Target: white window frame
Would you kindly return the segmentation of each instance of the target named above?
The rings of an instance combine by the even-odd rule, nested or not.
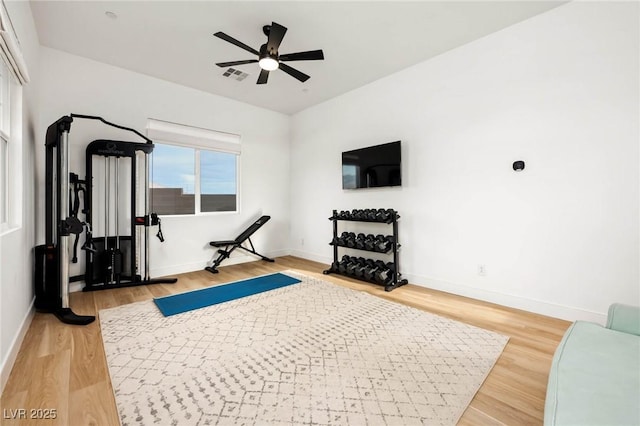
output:
[[[6,231],[9,227],[9,215],[8,211],[9,199],[8,168],[8,156],[9,152],[8,143],[8,138],[0,131],[0,232]]]
[[[3,233],[11,229],[19,226],[16,216],[13,212],[12,206],[20,203],[20,199],[15,197],[22,192],[11,189],[21,184],[21,180],[16,175],[22,171],[20,167],[15,170],[9,170],[14,168],[11,164],[16,164],[16,160],[20,159],[20,147],[11,139],[12,131],[12,119],[16,112],[12,110],[12,95],[16,91],[12,88],[16,86],[14,77],[9,70],[4,55],[0,55],[0,233]]]
[[[2,147],[0,151],[0,196],[2,200],[0,207],[3,211],[0,217],[0,236],[22,226],[23,192],[23,172],[22,161],[23,157],[22,128],[22,85],[29,83],[29,77],[19,42],[4,1],[0,3],[0,60],[1,64],[0,87],[0,143]]]
[[[194,192],[195,210],[193,214],[180,214],[160,215],[164,217],[185,217],[230,214],[239,214],[241,209],[241,177],[240,173],[241,157],[241,139],[239,135],[179,124],[155,119],[147,119],[147,136],[157,144],[176,146],[194,149]],[[202,150],[232,154],[236,157],[236,209],[232,211],[201,212],[201,185],[200,154]],[[151,166],[149,172],[153,171]]]

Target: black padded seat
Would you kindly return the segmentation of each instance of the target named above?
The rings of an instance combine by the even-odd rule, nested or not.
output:
[[[218,273],[217,267],[226,259],[230,257],[231,253],[236,249],[239,248],[259,257],[265,261],[274,262],[274,260],[256,252],[250,238],[253,234],[263,226],[266,222],[270,220],[270,216],[266,215],[263,215],[233,240],[211,241],[209,244],[214,247],[224,247],[224,249],[220,249],[217,251],[218,257],[214,260],[212,265],[204,269],[212,273]],[[244,247],[242,245],[245,241],[249,241],[250,248]]]

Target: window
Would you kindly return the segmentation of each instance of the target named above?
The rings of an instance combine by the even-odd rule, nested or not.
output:
[[[8,167],[8,163],[7,159],[8,153],[8,142],[4,137],[0,136],[0,227],[4,228],[7,226],[8,218],[8,175],[7,171]]]
[[[4,2],[0,0],[0,233],[12,226],[19,226],[21,221],[22,197],[22,146],[22,93],[21,86],[29,82],[29,77],[21,51],[20,45]]]
[[[10,89],[11,77],[5,64],[4,61],[0,61],[0,229],[6,229],[9,225],[9,172],[8,174],[9,160],[10,120]]]
[[[147,129],[147,134],[154,142],[150,180],[151,211],[164,215],[197,214],[212,212],[238,212],[238,166],[240,151],[240,143],[239,136],[150,119]]]
[[[237,155],[221,152],[205,150],[200,150],[200,211],[204,212],[225,211],[237,211]]]
[[[151,211],[162,215],[171,214],[195,214],[195,149],[155,143],[152,160],[152,168],[150,180],[151,191],[150,195],[151,203]]]

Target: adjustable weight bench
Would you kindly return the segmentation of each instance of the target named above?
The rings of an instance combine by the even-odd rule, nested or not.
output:
[[[274,260],[256,252],[252,243],[250,237],[270,219],[270,216],[264,215],[255,222],[233,240],[215,241],[210,242],[209,244],[214,247],[224,247],[224,249],[220,249],[216,252],[219,254],[210,267],[204,269],[212,273],[217,273],[220,272],[216,269],[225,259],[229,258],[231,254],[235,249],[239,248],[259,257],[265,261],[274,262]],[[242,246],[243,243],[248,240],[251,249]]]

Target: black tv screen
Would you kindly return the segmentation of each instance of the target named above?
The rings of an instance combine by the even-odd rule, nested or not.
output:
[[[401,142],[397,141],[345,152],[342,153],[342,173],[343,189],[353,189],[392,186],[401,186]]]

